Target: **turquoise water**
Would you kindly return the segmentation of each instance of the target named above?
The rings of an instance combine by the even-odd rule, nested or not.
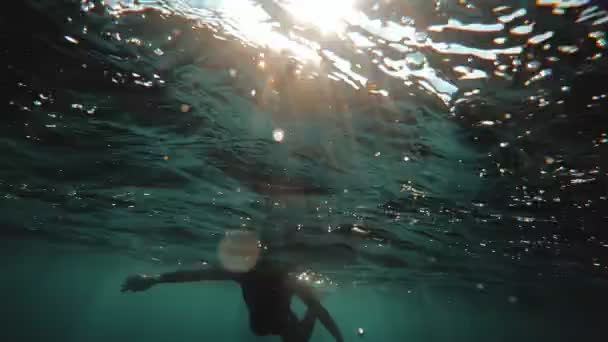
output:
[[[120,293],[121,282],[132,273],[152,274],[224,264],[219,246],[233,230],[253,233],[263,259],[321,275],[326,281],[316,290],[347,340],[471,341],[554,340],[603,341],[608,263],[606,149],[608,142],[606,63],[606,4],[601,1],[283,1],[273,0],[73,1],[22,1],[0,12],[3,108],[0,179],[0,220],[3,308],[3,341],[177,340],[280,341],[278,337],[253,335],[238,285],[228,282],[163,284],[141,293]],[[317,323],[310,341],[333,341],[323,326]],[[296,299],[292,308],[301,317],[306,307]]]

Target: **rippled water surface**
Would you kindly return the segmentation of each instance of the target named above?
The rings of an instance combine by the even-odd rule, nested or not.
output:
[[[603,341],[602,322],[607,312],[608,258],[607,206],[608,86],[608,3],[588,0],[442,0],[297,0],[15,1],[0,13],[2,118],[0,185],[0,229],[8,279],[21,268],[23,282],[58,258],[54,267],[83,280],[96,268],[120,276],[143,269],[168,270],[217,260],[217,245],[229,231],[248,230],[256,234],[263,257],[317,272],[334,285],[328,295],[347,340],[554,340]],[[23,291],[14,283],[13,321],[37,327],[24,313],[34,309],[35,286]],[[221,335],[155,335],[151,340],[250,340],[256,338]],[[90,335],[69,335],[39,326],[48,339],[67,341],[96,340]],[[116,333],[105,339],[125,341],[136,337],[110,320],[100,325]],[[348,306],[359,302],[376,311],[375,320]],[[66,290],[49,272],[41,282]],[[100,267],[104,260],[119,260],[120,270]],[[354,332],[359,326],[376,326],[361,337]],[[81,307],[61,313],[73,322]],[[365,300],[358,287],[379,297]],[[40,340],[22,332],[16,340]],[[312,340],[331,341],[329,336],[316,334]],[[110,292],[120,284],[104,281]],[[216,324],[210,316],[202,326]]]

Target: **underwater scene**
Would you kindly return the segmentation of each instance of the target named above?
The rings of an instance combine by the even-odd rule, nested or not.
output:
[[[5,3],[0,15],[1,158],[0,163],[0,291],[3,295],[0,341],[96,342],[227,341],[339,342],[346,341],[521,341],[607,341],[608,305],[608,0],[20,0]]]

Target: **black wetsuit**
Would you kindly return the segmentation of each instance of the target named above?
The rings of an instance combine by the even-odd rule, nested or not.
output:
[[[280,269],[273,268],[267,269],[257,268],[238,277],[238,280],[242,288],[242,294],[248,308],[251,328],[256,335],[281,335],[286,333],[295,322],[296,318],[290,307],[291,302],[292,292],[286,284],[288,280],[288,274]]]
[[[232,280],[238,282],[242,289],[243,298],[248,308],[251,329],[258,336],[273,335],[278,335],[286,342],[300,342],[309,341],[316,321],[318,318],[334,337],[341,342],[343,339],[335,323],[327,311],[317,300],[307,287],[297,283],[295,279],[290,278],[290,268],[283,265],[271,264],[262,260],[251,271],[244,273],[229,272],[219,268],[212,268],[192,270],[186,270],[164,273],[157,276],[135,275],[128,278],[123,285],[121,291],[143,291],[154,285],[162,283],[172,283],[214,280]],[[304,317],[300,320],[291,309],[291,297],[297,295],[307,307]]]

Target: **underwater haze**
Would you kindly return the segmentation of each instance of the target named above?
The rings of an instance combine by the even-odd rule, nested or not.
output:
[[[588,0],[149,0],[22,0],[5,3],[0,14],[0,78],[1,134],[0,185],[1,341],[99,342],[104,341],[281,341],[278,336],[257,336],[250,328],[250,318],[237,283],[217,281],[164,284],[140,293],[121,293],[121,284],[130,274],[151,274],[226,265],[223,244],[235,231],[253,235],[261,259],[286,266],[302,278],[314,277],[314,289],[348,341],[605,341],[608,292],[608,2]],[[310,342],[335,340],[321,324],[316,324]],[[307,308],[296,299],[291,306],[299,317]]]

